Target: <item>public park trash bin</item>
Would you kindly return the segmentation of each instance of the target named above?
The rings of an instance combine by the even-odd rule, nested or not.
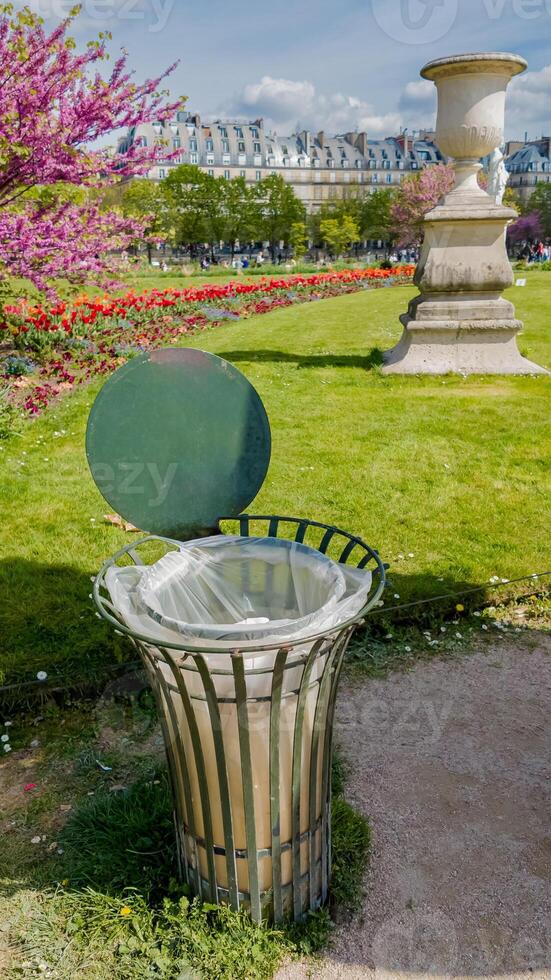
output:
[[[254,921],[300,919],[327,900],[331,861],[331,791],[332,729],[338,678],[347,646],[357,624],[382,595],[386,571],[377,553],[356,537],[317,521],[273,516],[258,517],[241,513],[262,485],[270,457],[269,424],[258,395],[242,374],[221,359],[200,351],[176,349],[156,352],[130,361],[105,384],[91,412],[87,438],[88,459],[99,488],[124,517],[153,534],[123,549],[106,563],[94,582],[94,596],[101,614],[136,644],[158,704],[173,791],[180,873],[194,893],[211,902],[249,908]]]

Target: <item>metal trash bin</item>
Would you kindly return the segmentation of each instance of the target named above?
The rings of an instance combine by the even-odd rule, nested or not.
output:
[[[195,894],[210,902],[249,908],[254,921],[300,920],[327,900],[331,865],[331,791],[332,731],[338,681],[346,649],[356,626],[383,593],[386,570],[378,554],[357,537],[323,523],[303,519],[235,513],[236,502],[255,496],[252,485],[234,492],[228,517],[216,517],[218,533],[235,534],[241,539],[290,541],[346,576],[348,570],[370,571],[365,592],[351,615],[330,616],[324,629],[304,627],[295,637],[263,636],[272,627],[234,623],[252,635],[236,644],[231,635],[211,639],[211,632],[179,624],[137,600],[138,584],[166,553],[188,547],[182,544],[201,522],[207,532],[215,523],[192,515],[187,528],[182,528],[182,509],[175,516],[170,507],[162,517],[146,504],[146,523],[152,532],[178,525],[178,537],[157,533],[120,551],[104,565],[94,584],[94,597],[101,615],[132,640],[144,664],[157,701],[172,784],[180,873]],[[146,354],[140,372],[132,361],[109,381],[98,398],[89,423],[88,453],[93,473],[106,496],[105,475],[114,487],[112,459],[126,442],[126,458],[135,460],[137,443],[114,434],[111,448],[104,442],[113,409],[128,410],[125,387],[131,399],[145,394],[151,362]],[[186,371],[197,371],[197,354],[211,362],[214,356],[180,350],[169,355],[181,365],[171,383],[185,386]],[[136,501],[109,489],[110,499],[132,523],[144,501]],[[268,568],[252,596],[271,596],[278,588]],[[249,406],[259,398],[240,373],[222,361],[230,385],[239,377],[245,384]],[[121,601],[113,583],[122,565],[130,602]],[[119,385],[122,371],[132,378],[130,385]],[[257,452],[262,455],[267,440],[256,439]],[[163,465],[174,450],[164,448]],[[242,580],[243,591],[251,590],[250,581]],[[186,465],[193,470],[193,461],[184,453]],[[251,433],[250,419],[239,418]],[[245,562],[240,574],[248,575]]]

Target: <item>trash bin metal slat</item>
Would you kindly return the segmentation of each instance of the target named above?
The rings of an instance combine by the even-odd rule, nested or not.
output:
[[[189,884],[188,867],[185,853],[182,854],[182,849],[178,825],[184,826],[186,817],[184,801],[180,784],[181,776],[173,750],[173,743],[169,736],[169,734],[160,694],[160,688],[157,682],[157,674],[151,661],[155,659],[143,644],[134,643],[140,654],[153,692],[162,731],[165,751],[167,757],[169,778],[175,809],[174,818],[176,834],[178,865],[180,872],[183,876],[186,884]]]
[[[343,642],[339,639],[326,653],[327,657],[319,687],[314,719],[311,747],[310,771],[309,808],[310,831],[309,836],[309,846],[310,876],[309,880],[310,896],[310,908],[314,909],[320,897],[316,893],[316,884],[313,873],[316,863],[316,835],[321,823],[317,816],[318,758],[320,735],[325,729],[333,666]],[[323,820],[323,811],[326,804],[322,793],[320,797],[320,804]],[[321,853],[322,865],[324,860],[323,847]]]
[[[280,923],[283,919],[281,852],[280,778],[280,713],[284,670],[289,651],[282,648],[277,654],[274,666],[271,696],[270,727],[270,792],[272,847],[273,918],[276,924]]]
[[[192,704],[180,669],[174,661],[174,657],[169,650],[165,650],[167,662],[171,668],[176,681],[186,716],[192,743],[201,799],[205,836],[207,843],[206,853],[208,868],[210,893],[209,900],[217,903],[217,888],[216,873],[213,849],[213,839],[212,820],[205,763],[197,722]],[[200,867],[198,867],[198,875],[200,875]]]
[[[163,675],[162,671],[156,671],[155,676],[162,692],[173,731],[173,737],[168,730],[167,745],[170,745],[174,766],[174,770],[179,784],[179,796],[187,815],[187,821],[192,829],[192,838],[194,855],[199,879],[200,873],[199,856],[195,841],[195,824],[192,795],[188,763],[181,731],[175,712],[171,694],[166,680]],[[161,709],[161,716],[166,727],[166,712]],[[176,742],[177,748],[173,753],[172,749]],[[184,859],[187,864],[187,854],[184,854]]]
[[[235,854],[232,814],[229,784],[226,762],[221,719],[215,687],[204,657],[197,655],[194,659],[202,679],[211,720],[218,775],[224,834],[229,897],[233,908],[239,908],[237,872]]]
[[[322,854],[326,856],[322,862],[322,902],[327,901],[332,862],[331,839],[331,801],[332,797],[331,776],[333,756],[332,745],[333,724],[338,686],[345,655],[354,630],[353,628],[344,633],[338,654],[331,670],[332,676],[331,682],[324,741],[323,760],[322,795],[325,809],[324,818],[322,822]]]
[[[293,871],[293,898],[294,916],[296,921],[300,920],[303,911],[300,879],[301,879],[300,807],[301,799],[301,772],[303,731],[304,717],[311,673],[315,660],[324,641],[320,640],[313,644],[306,663],[303,669],[300,691],[298,696],[295,716],[292,770],[292,809]]]
[[[339,559],[339,563],[345,564],[350,555],[358,543],[359,543],[357,539],[351,539],[345,547],[342,552]]]
[[[237,703],[237,717],[242,771],[243,799],[245,818],[245,825],[248,854],[248,865],[251,914],[253,921],[260,922],[262,917],[259,883],[259,874],[257,853],[254,796],[247,698],[247,690],[244,665],[241,654],[237,651],[232,654],[232,663],[234,674]]]
[[[308,526],[308,522],[303,520],[299,522],[299,525],[295,537],[295,541],[298,543],[303,543]]]
[[[322,539],[318,549],[321,553],[326,554],[329,545],[336,532],[334,528],[329,528],[324,535]]]

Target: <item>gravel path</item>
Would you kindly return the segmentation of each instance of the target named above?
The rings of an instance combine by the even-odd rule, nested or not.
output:
[[[346,796],[372,821],[374,845],[362,913],[337,927],[331,952],[319,967],[292,964],[278,973],[278,980],[350,980],[435,977],[551,978],[551,637],[535,633],[495,642],[480,652],[458,660],[421,663],[410,672],[392,674],[388,679],[342,685],[339,698],[337,740],[350,767]]]

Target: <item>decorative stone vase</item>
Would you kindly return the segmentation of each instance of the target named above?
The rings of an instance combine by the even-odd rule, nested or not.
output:
[[[511,78],[525,70],[527,63],[517,55],[502,53],[460,55],[430,62],[421,72],[422,77],[435,81],[438,92],[437,142],[444,155],[451,157],[456,177],[455,187],[425,218],[425,238],[414,280],[421,294],[411,302],[407,313],[400,318],[405,330],[398,345],[384,355],[384,372],[406,374],[478,373],[483,374],[526,374],[547,373],[544,369],[521,356],[516,343],[516,336],[523,324],[516,319],[513,305],[501,297],[502,291],[513,284],[513,273],[506,249],[506,227],[517,215],[513,209],[498,205],[479,185],[480,158],[492,153],[503,141],[506,89]]]

